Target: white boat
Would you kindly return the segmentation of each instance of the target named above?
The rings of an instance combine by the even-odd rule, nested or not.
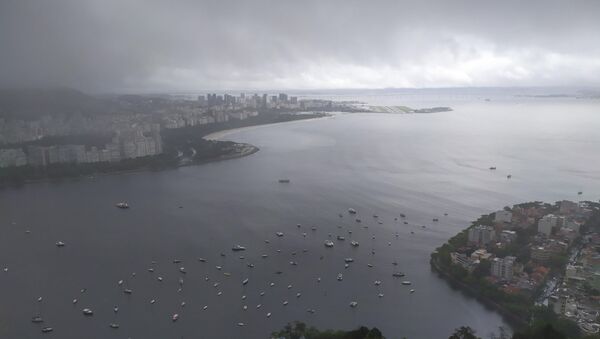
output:
[[[198,261],[202,262],[206,262],[206,259],[202,258],[198,258]]]
[[[270,316],[271,318],[271,313],[270,312],[265,315],[269,318]]]
[[[391,275],[394,277],[404,277],[405,275],[405,274],[400,272],[396,272]]]
[[[116,323],[110,323],[109,326],[110,327],[114,329],[120,328],[118,327],[120,326]]]
[[[113,309],[114,312],[117,313],[119,309],[118,306],[114,306]]]
[[[82,311],[84,315],[89,316],[93,315],[93,311],[92,310],[88,308],[84,308]]]
[[[289,302],[288,301],[284,301],[283,304],[285,306],[287,306]]]
[[[410,293],[414,293],[415,291],[416,290],[412,289],[411,288]]]
[[[339,235],[335,238],[337,238],[337,240],[344,241],[345,239],[345,237]]]
[[[350,214],[356,214],[357,212],[355,209],[351,208],[349,208],[348,211]]]
[[[381,281],[377,280],[374,282],[375,286],[377,286],[381,285]]]
[[[347,263],[355,262],[354,261],[354,259],[349,257],[347,258],[346,258],[343,260]]]
[[[351,244],[353,247],[358,247],[359,245],[358,241],[353,240],[352,239]]]
[[[234,247],[233,245],[232,251],[243,251],[247,249],[243,246],[239,245],[235,245]]]
[[[173,322],[178,320],[179,316],[176,312],[175,314],[172,315],[172,320]]]
[[[53,331],[53,328],[51,327],[45,327],[41,329],[41,332],[44,333],[48,333]]]
[[[296,296],[298,299],[301,295],[301,293],[297,293]]]
[[[409,281],[402,281],[402,285],[410,285],[413,284]]]
[[[383,293],[379,293],[378,296],[380,298],[384,297],[384,294]]]
[[[243,280],[242,283],[244,285],[246,285],[249,281],[249,279],[247,278]]]
[[[326,240],[324,243],[325,247],[330,247],[328,248],[334,247],[334,243],[330,240]]]
[[[56,244],[57,247],[64,247],[66,244],[65,243],[61,241],[57,241]]]
[[[353,308],[356,308],[358,305],[359,304],[355,301],[351,301],[353,302],[350,302],[349,306]]]
[[[40,316],[34,316],[31,321],[34,323],[42,323],[43,321],[42,317]]]
[[[284,233],[282,232],[276,232],[276,236],[281,237],[285,236],[284,235]]]
[[[132,290],[130,289],[125,289],[123,292],[126,294],[132,294]]]
[[[337,276],[337,280],[340,281],[344,280],[343,279],[343,277],[342,273],[339,273]]]
[[[115,205],[117,208],[124,209],[128,209],[129,207],[128,203],[126,202],[119,202]]]

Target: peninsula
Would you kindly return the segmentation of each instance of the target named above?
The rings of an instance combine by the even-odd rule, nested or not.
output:
[[[432,253],[430,262],[433,269],[454,286],[474,296],[487,305],[496,309],[517,329],[545,326],[549,324],[569,338],[575,338],[599,333],[600,265],[600,203],[588,201],[574,202],[565,200],[553,204],[534,202],[519,204],[482,216],[468,228],[462,231]]]

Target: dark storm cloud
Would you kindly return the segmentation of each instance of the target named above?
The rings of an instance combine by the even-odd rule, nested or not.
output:
[[[600,85],[600,58],[600,1],[352,1],[301,0],[247,1],[220,1],[0,0],[0,86],[68,86],[92,91],[213,89],[218,88],[304,88],[527,85]]]

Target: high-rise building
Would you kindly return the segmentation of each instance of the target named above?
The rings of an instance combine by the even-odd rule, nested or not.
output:
[[[507,256],[503,259],[499,258],[493,258],[491,265],[491,272],[492,276],[508,281],[513,279],[513,268],[516,257],[511,256]]]
[[[558,225],[558,217],[552,214],[548,214],[541,218],[538,222],[538,232],[544,234],[549,237],[552,233],[553,228],[557,227]]]
[[[468,238],[469,242],[476,244],[480,246],[484,246],[491,242],[495,240],[495,232],[494,228],[490,226],[479,225],[469,229],[468,234]]]

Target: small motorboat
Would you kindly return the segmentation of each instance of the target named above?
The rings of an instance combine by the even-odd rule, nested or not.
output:
[[[115,323],[110,323],[109,326],[110,328],[117,329],[119,328],[119,324]]]
[[[410,293],[414,293],[415,291],[416,290],[412,289],[411,288]]]
[[[173,322],[177,321],[179,317],[179,314],[175,313],[176,314],[173,314],[171,319],[172,319]]]
[[[336,238],[337,240],[344,241],[345,239],[345,237],[343,236],[338,235]]]
[[[344,280],[343,279],[343,277],[342,273],[339,273],[337,276],[337,280],[340,281]]]
[[[324,242],[324,246],[329,248],[334,247],[334,243],[331,240],[327,240]]]
[[[65,243],[61,241],[57,241],[56,244],[57,247],[64,247],[66,244]]]
[[[378,296],[380,298],[384,297],[384,294],[383,293],[379,293]]]
[[[281,237],[285,236],[284,235],[284,233],[282,232],[276,232],[276,236]]]
[[[411,282],[406,280],[407,281],[402,281],[402,283],[401,281],[402,285],[408,285],[406,286],[413,284]]]
[[[343,260],[347,263],[355,262],[354,261],[354,259],[349,257],[347,258],[346,258]]]
[[[242,283],[244,285],[246,285],[249,281],[249,279],[247,278],[243,280]]]
[[[349,208],[348,211],[348,213],[352,214],[356,214],[357,212],[355,209],[351,208]]]
[[[396,272],[391,275],[394,277],[398,277],[396,278],[403,277],[405,276],[405,274],[400,272]]]
[[[285,306],[286,306],[290,303],[288,301],[284,301],[283,304]]]
[[[44,333],[48,333],[53,331],[53,328],[51,327],[45,327],[41,329],[41,332]]]
[[[202,258],[198,258],[198,261],[202,262],[206,262],[206,259]]]
[[[244,251],[247,249],[243,246],[239,245],[234,245],[236,246],[232,247],[232,251]]]
[[[117,208],[124,209],[128,209],[130,207],[127,202],[123,201],[124,202],[119,202],[115,205]]]
[[[358,305],[359,304],[355,301],[351,301],[353,302],[350,302],[349,306],[352,308],[356,308]]]
[[[92,316],[93,315],[93,311],[92,310],[88,308],[84,308],[82,311],[84,315],[88,316]]]
[[[36,316],[32,317],[31,321],[34,323],[42,323],[43,321],[42,317],[40,316]]]
[[[124,292],[126,294],[132,294],[132,290],[130,289],[124,289],[123,293]]]

